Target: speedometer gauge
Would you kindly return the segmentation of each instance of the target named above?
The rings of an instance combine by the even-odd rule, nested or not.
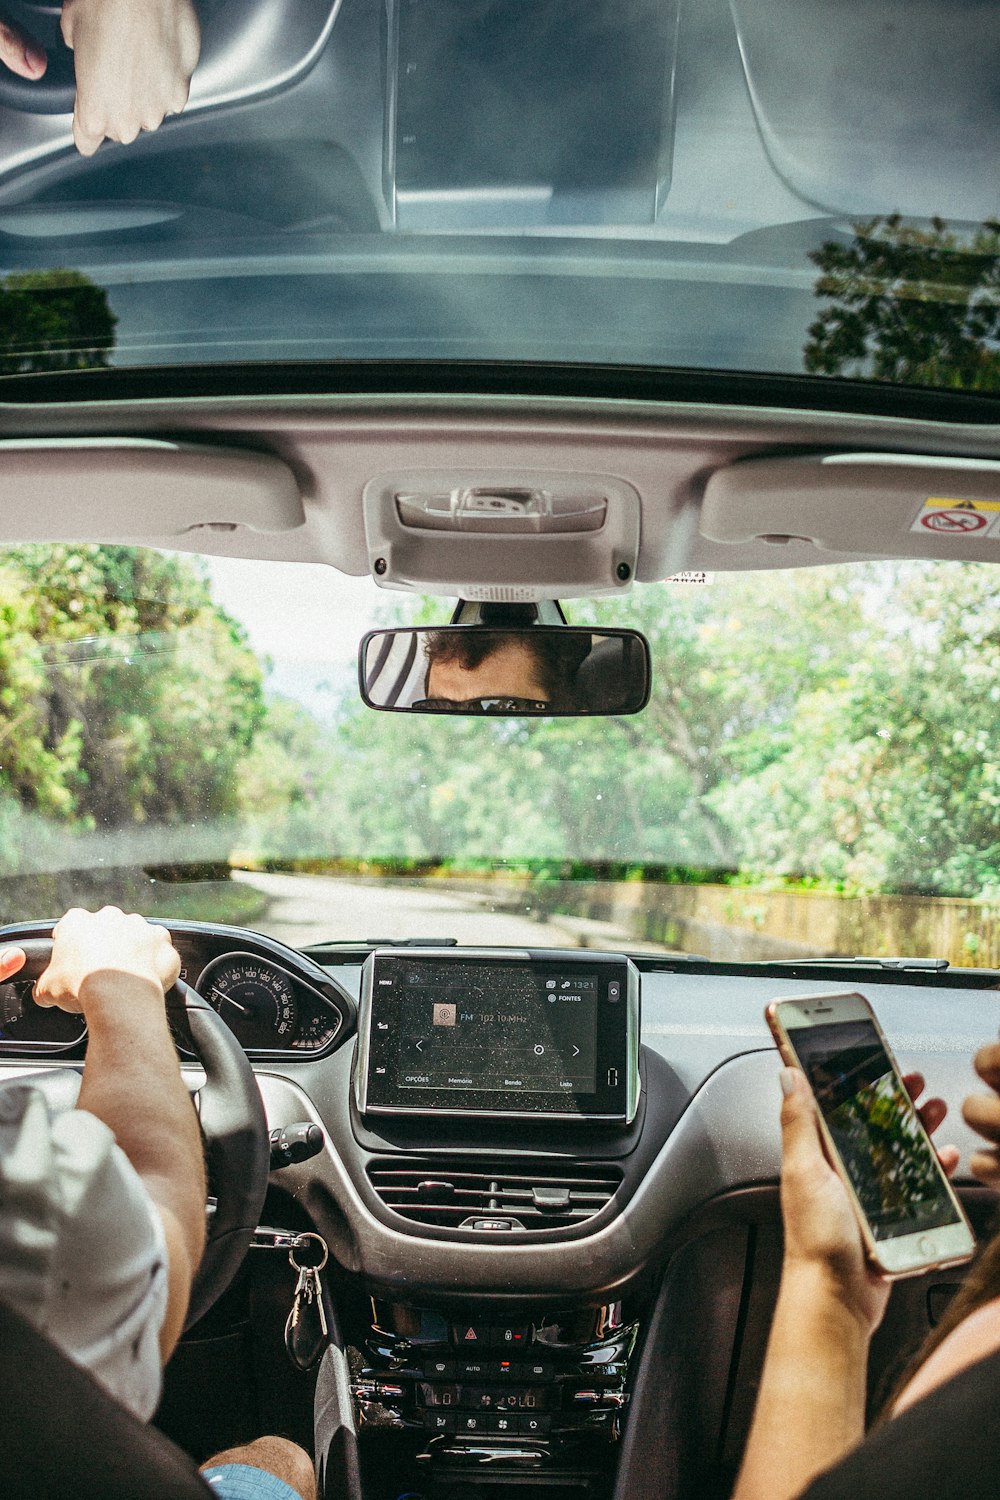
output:
[[[207,965],[200,978],[198,988],[205,999],[216,1009],[245,1048],[265,1050],[288,1047],[292,1042],[296,1028],[297,1012],[294,984],[289,975],[279,967],[250,953],[231,953],[219,957]]]

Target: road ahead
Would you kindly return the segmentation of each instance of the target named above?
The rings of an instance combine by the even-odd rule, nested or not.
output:
[[[432,941],[450,937],[462,944],[513,946],[635,948],[654,949],[652,944],[634,944],[625,933],[605,924],[567,916],[535,921],[526,911],[492,910],[490,896],[472,892],[435,889],[432,881],[417,885],[384,886],[375,881],[347,880],[324,876],[276,874],[236,871],[232,877],[268,895],[270,906],[259,922],[262,930],[296,948],[323,941],[420,938]]]

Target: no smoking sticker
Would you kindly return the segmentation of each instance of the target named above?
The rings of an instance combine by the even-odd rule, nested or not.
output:
[[[957,538],[970,537],[1000,536],[1000,501],[964,500],[939,497],[930,497],[925,500],[917,517],[911,526],[910,531]]]

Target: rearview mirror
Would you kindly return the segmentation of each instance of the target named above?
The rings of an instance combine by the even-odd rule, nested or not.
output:
[[[383,711],[470,715],[488,714],[530,717],[633,714],[648,702],[651,677],[649,646],[639,631],[620,629],[593,631],[586,627],[532,625],[521,627],[458,625],[373,631],[364,636],[358,655],[361,697],[368,706]]]

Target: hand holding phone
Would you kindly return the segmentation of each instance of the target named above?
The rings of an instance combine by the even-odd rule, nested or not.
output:
[[[767,1008],[767,1019],[786,1064],[803,1072],[816,1100],[819,1129],[829,1161],[842,1180],[847,1199],[857,1219],[869,1265],[883,1277],[900,1277],[967,1260],[974,1250],[975,1240],[871,1009],[861,995],[818,996],[775,1002]],[[826,1213],[832,1215],[831,1197],[843,1205],[843,1196],[827,1193]],[[844,1227],[829,1223],[829,1233],[835,1237]],[[804,1192],[800,1211],[808,1208],[809,1192]],[[789,1139],[786,1131],[786,1171]]]

